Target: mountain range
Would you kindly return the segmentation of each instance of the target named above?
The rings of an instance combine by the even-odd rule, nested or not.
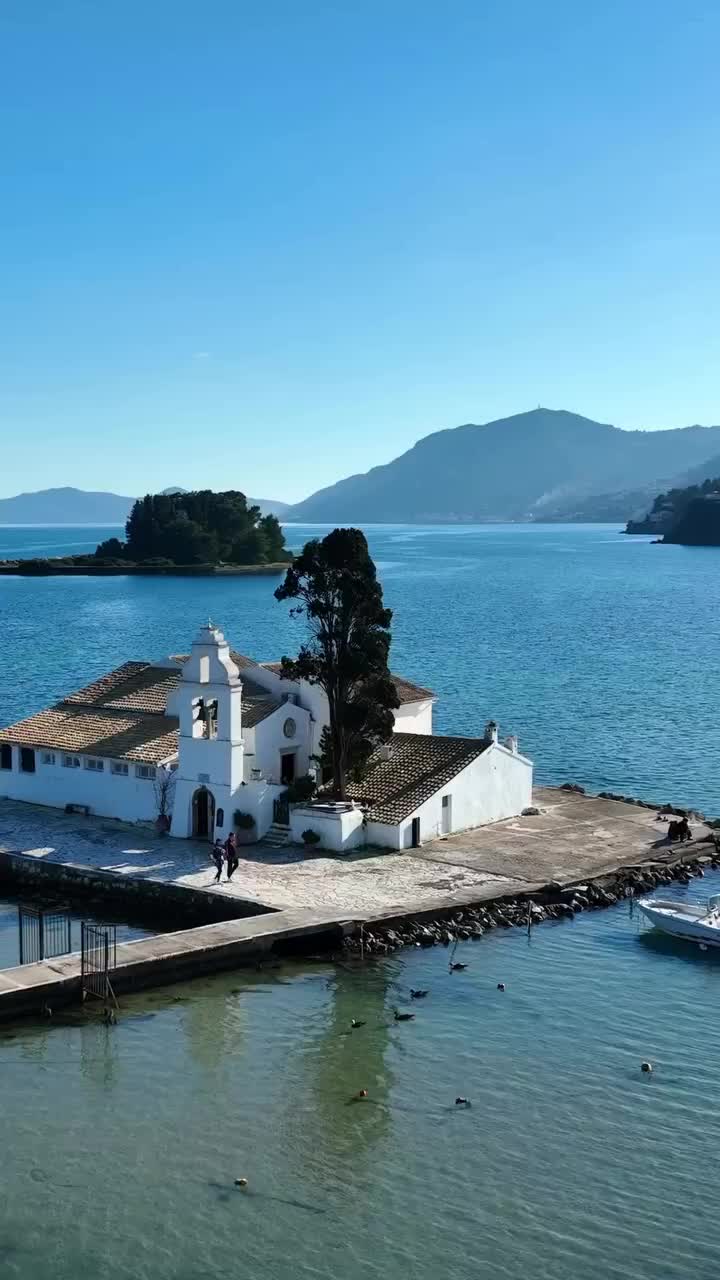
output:
[[[700,483],[708,477],[720,475],[720,426],[696,426],[660,431],[628,431],[565,411],[540,408],[481,425],[468,424],[427,435],[395,460],[321,489],[296,505],[263,499],[247,499],[287,521],[307,523],[542,521],[625,521],[644,514],[659,491]],[[135,499],[114,494],[61,487],[0,500],[0,523],[37,524],[123,524]]]
[[[481,425],[469,424],[427,435],[396,460],[322,489],[288,510],[287,518],[294,521],[395,522],[458,522],[516,520],[624,520],[647,507],[649,497],[674,484],[690,482],[719,472],[720,426],[697,426],[661,431],[627,431],[562,410],[538,409]]]
[[[103,491],[86,491],[71,487],[61,487],[25,493],[0,500],[0,524],[64,524],[77,525],[124,524],[136,498]],[[263,515],[271,513],[282,516],[289,505],[271,500],[248,498],[248,503],[260,506]],[[174,485],[163,491],[169,493],[187,492]]]

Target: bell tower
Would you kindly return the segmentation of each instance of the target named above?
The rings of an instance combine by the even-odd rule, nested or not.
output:
[[[179,720],[178,765],[171,834],[212,839],[225,835],[232,825],[231,798],[243,781],[242,684],[223,633],[209,621],[198,633],[183,667],[182,678],[175,699]]]

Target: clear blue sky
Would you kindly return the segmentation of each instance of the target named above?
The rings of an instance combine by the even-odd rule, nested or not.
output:
[[[290,499],[392,457],[432,430],[548,405],[632,428],[720,422],[719,7],[716,2],[533,0],[48,0],[4,0],[0,10],[0,421],[2,432],[0,495],[64,483],[131,493],[172,484],[243,488],[251,494]]]

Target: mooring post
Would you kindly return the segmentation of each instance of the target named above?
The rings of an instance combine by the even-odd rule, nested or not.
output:
[[[531,905],[530,900],[528,900],[527,909],[527,933],[528,939],[531,935],[532,919]]]

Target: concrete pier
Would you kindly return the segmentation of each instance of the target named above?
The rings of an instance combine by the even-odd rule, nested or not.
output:
[[[213,972],[236,967],[290,944],[298,945],[303,938],[312,938],[318,945],[339,946],[346,930],[355,928],[355,922],[344,923],[328,913],[289,910],[241,920],[233,920],[119,944],[117,948],[117,965],[110,976],[114,991],[118,994],[150,986],[159,986]],[[79,953],[0,971],[0,1020],[78,1002],[81,997],[81,958]]]
[[[415,917],[444,916],[464,907],[532,893],[552,883],[561,886],[600,879],[624,867],[669,862],[709,853],[709,828],[692,819],[693,844],[669,845],[666,819],[640,805],[549,788],[536,790],[535,801],[540,812],[429,842],[423,848],[396,854],[369,850],[333,857],[294,847],[271,849],[258,845],[240,849],[240,863],[232,883],[215,884],[207,846],[196,842],[159,840],[154,834],[118,823],[79,818],[16,802],[0,802],[0,891],[38,890],[76,899],[91,895],[114,905],[115,913],[150,907],[161,918],[177,923],[178,930],[118,946],[113,984],[119,993],[139,986],[160,985],[219,969],[236,967],[262,954],[317,939],[317,948],[337,944],[361,922],[369,926]],[[80,998],[80,955],[0,971],[0,1019]]]

